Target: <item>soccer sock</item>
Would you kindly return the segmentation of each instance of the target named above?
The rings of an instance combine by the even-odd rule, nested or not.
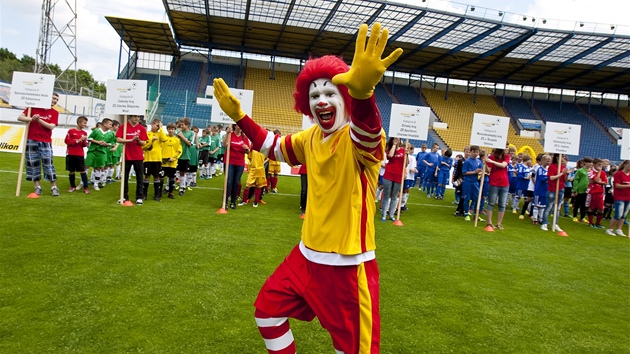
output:
[[[150,181],[148,180],[144,180],[143,183],[143,194],[145,197],[148,196],[148,191],[150,183]]]
[[[272,189],[276,189],[277,184],[278,180],[278,177],[273,177],[269,178],[271,179],[271,187]]]
[[[190,178],[191,176],[191,183],[196,183],[197,172],[196,174],[196,172],[192,172]]]
[[[154,180],[154,196],[157,197],[161,197],[161,182],[160,180],[156,180],[155,182]]]
[[[597,213],[596,214],[596,225],[601,225],[601,221],[604,216],[601,212],[601,211]]]
[[[246,188],[243,192],[243,194],[242,198],[243,202],[247,203],[249,199],[249,189]]]
[[[262,188],[255,188],[254,195],[255,199],[255,203],[259,203],[261,198]]]
[[[237,188],[237,194],[235,195],[240,195],[242,188],[242,184],[240,183],[238,183]]]
[[[408,199],[409,193],[403,193],[402,201],[402,205],[405,206],[406,206],[407,201]]]
[[[86,189],[88,188],[88,184],[87,173],[83,172],[81,174],[81,179],[83,183],[83,188]]]
[[[594,212],[589,211],[587,212],[588,216],[589,224],[593,224],[593,220]]]
[[[119,178],[120,178],[121,172],[120,174],[121,170],[121,165],[119,164],[120,165],[116,165],[115,169],[116,177]]]
[[[533,211],[532,216],[534,221],[538,221],[538,207],[534,207],[532,211]]]
[[[168,183],[169,189],[168,188],[169,194],[172,194],[174,192],[175,186],[175,178],[173,177],[169,177]]]
[[[97,170],[93,171],[94,181],[94,183],[100,183],[101,177],[101,172],[100,170],[96,171]]]
[[[569,204],[568,202],[564,202],[564,214],[567,215],[569,214]]]
[[[376,201],[379,201],[381,198],[383,191],[382,189],[378,189],[377,187],[376,194]]]
[[[75,181],[75,175],[76,174],[73,173],[69,174],[69,180],[71,188],[76,188]]]
[[[255,312],[255,320],[269,353],[278,354],[292,354],[296,353],[296,349],[294,340],[289,323],[288,318],[274,318],[257,309]]]

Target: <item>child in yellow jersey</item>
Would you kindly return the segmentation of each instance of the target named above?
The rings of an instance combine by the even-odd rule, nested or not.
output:
[[[281,162],[274,160],[270,160],[269,163],[268,173],[269,177],[268,185],[269,185],[271,193],[278,193],[277,187],[278,177],[281,171]],[[273,133],[275,135],[280,136],[281,134],[279,130],[274,130]]]
[[[182,147],[180,139],[175,134],[177,127],[175,123],[168,123],[166,127],[168,134],[161,142],[161,152],[162,156],[161,165],[164,177],[168,179],[168,199],[174,199],[173,193],[175,186],[175,177],[177,170],[177,162],[182,153]]]
[[[316,124],[308,129],[286,137],[281,137],[265,130],[242,111],[239,100],[233,95],[222,79],[214,79],[214,94],[222,110],[242,128],[246,136],[251,139],[253,148],[273,160],[293,165],[308,164],[308,199],[300,242],[266,281],[255,302],[255,319],[269,353],[294,353],[296,348],[287,317],[310,321],[317,317],[322,326],[330,333],[335,352],[348,354],[365,353],[378,353],[380,349],[379,274],[375,258],[375,193],[380,163],[384,159],[385,135],[382,128],[382,120],[373,94],[385,71],[403,53],[400,48],[382,60],[389,32],[378,23],[374,23],[369,40],[367,38],[368,26],[364,24],[360,26],[351,70],[340,58],[331,55],[307,61],[298,76],[294,96],[296,110],[312,119]]]
[[[264,155],[257,151],[251,150],[248,156],[249,160],[248,171],[248,176],[245,187],[243,191],[243,201],[238,205],[242,206],[247,204],[254,193],[254,200],[253,207],[258,207],[258,205],[261,201],[261,194],[263,189],[267,184],[264,168],[264,164],[266,160]]]
[[[147,132],[148,140],[146,144],[142,147],[144,154],[144,160],[143,164],[144,170],[144,178],[143,182],[144,186],[144,200],[147,198],[151,175],[153,176],[154,186],[154,200],[160,202],[162,194],[162,143],[167,137],[163,130],[161,129],[162,123],[160,119],[154,118],[151,123],[151,129]]]

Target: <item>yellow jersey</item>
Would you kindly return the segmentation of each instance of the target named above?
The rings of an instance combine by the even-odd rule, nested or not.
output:
[[[162,162],[162,167],[167,167],[176,168],[177,166],[178,158],[181,156],[182,152],[181,140],[176,136],[171,137],[167,136],[161,143],[161,153],[163,159],[170,158],[174,161],[168,162]]]
[[[158,130],[157,132],[147,131],[147,136],[148,138],[147,143],[142,146],[142,149],[144,153],[144,162],[162,162],[162,150],[161,146],[163,141],[168,137],[162,130]]]

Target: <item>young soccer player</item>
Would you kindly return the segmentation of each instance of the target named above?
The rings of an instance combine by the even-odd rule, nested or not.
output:
[[[174,195],[177,166],[177,162],[182,153],[182,149],[181,140],[175,134],[178,126],[173,122],[167,124],[166,128],[167,130],[167,135],[161,143],[162,161],[162,169],[164,173],[164,178],[167,178],[168,188],[168,199],[174,199]]]
[[[488,226],[494,228],[503,229],[502,222],[508,202],[509,185],[508,166],[510,166],[510,155],[505,153],[504,149],[495,148],[490,156],[485,159],[486,165],[490,169],[488,185],[489,185],[489,192],[487,213],[488,221]],[[493,211],[494,204],[498,206],[497,219],[497,223],[495,226],[492,221]]]
[[[278,193],[277,187],[278,177],[281,171],[281,166],[280,162],[273,160],[268,160],[268,169],[269,181],[267,181],[270,188],[271,193]],[[273,131],[274,135],[280,136],[281,132],[277,129]]]
[[[517,214],[518,205],[519,204],[515,203],[517,200],[516,196],[518,179],[517,172],[518,164],[522,162],[519,158],[515,156],[513,159],[511,154],[510,156],[511,160],[509,165],[507,166],[509,187],[508,190],[508,200],[511,201],[512,211],[513,214]]]
[[[533,212],[533,224],[541,224],[541,230],[548,231],[547,224],[542,224],[543,214],[547,204],[548,175],[548,167],[551,162],[551,157],[545,154],[541,157],[539,166],[536,170],[535,180],[534,197],[533,203],[534,207]]]
[[[409,190],[414,187],[415,181],[415,177],[417,173],[415,156],[414,154],[414,146],[411,144],[407,144],[407,158],[406,175],[403,187],[403,192],[401,206],[401,210],[405,211],[408,209],[406,205],[409,195]]]
[[[418,172],[415,177],[416,182],[418,186],[418,190],[425,191],[424,186],[424,176],[426,169],[427,165],[422,162],[427,153],[426,148],[427,150],[427,144],[422,144],[419,151],[416,156],[416,161]]]
[[[161,120],[155,117],[151,122],[151,126],[150,131],[147,132],[148,142],[142,147],[144,154],[144,161],[143,165],[144,169],[143,174],[144,178],[143,183],[144,192],[143,195],[145,201],[147,199],[151,176],[153,176],[154,188],[154,200],[160,203],[162,195],[162,143],[166,140],[167,136],[161,128],[162,124]]]
[[[517,206],[517,210],[520,202],[520,199],[524,199],[524,203],[519,218],[520,220],[524,220],[524,213],[528,210],[530,202],[532,201],[533,195],[528,195],[528,187],[531,177],[531,165],[532,161],[531,156],[525,154],[522,158],[522,163],[517,164],[517,190],[513,204],[513,206]]]
[[[106,140],[106,133],[112,125],[112,120],[108,118],[104,118],[101,123],[101,127],[93,130],[88,137],[89,146],[87,153],[87,157],[85,162],[86,166],[93,168],[94,183],[93,186],[94,190],[99,190],[104,187],[103,180],[104,182],[104,169],[107,163],[107,151],[111,146]]]
[[[439,163],[437,170],[438,177],[437,178],[437,188],[435,194],[435,199],[444,199],[445,190],[445,186],[448,185],[449,180],[450,176],[450,172],[453,164],[452,151],[449,147],[444,153],[444,155],[440,156]]]
[[[479,146],[471,145],[469,158],[464,163],[462,167],[462,193],[464,201],[463,209],[465,217],[465,221],[471,221],[470,210],[476,211],[476,206],[479,193],[479,175],[482,171],[482,163],[478,158],[480,149]]]
[[[465,145],[464,150],[464,155],[457,163],[453,175],[453,184],[455,187],[455,192],[457,203],[457,207],[454,216],[465,216],[464,205],[463,190],[462,186],[463,182],[463,175],[462,173],[463,165],[470,156],[470,147]]]
[[[426,168],[424,172],[424,181],[425,189],[427,192],[427,197],[429,198],[433,195],[435,190],[437,186],[437,174],[436,174],[440,159],[440,156],[438,152],[439,146],[437,143],[433,143],[431,151],[424,156],[422,163]]]
[[[603,171],[603,161],[599,158],[595,158],[593,161],[593,167],[588,173],[589,184],[585,204],[588,209],[588,217],[589,223],[592,228],[605,228],[601,223],[603,217],[604,205],[604,187],[607,182],[607,177],[605,171]],[[595,216],[595,223],[592,221]]]
[[[181,139],[182,153],[178,160],[177,168],[179,172],[180,183],[179,188],[179,196],[183,196],[189,184],[186,175],[190,167],[190,154],[193,144],[195,144],[195,133],[190,128],[190,118],[181,118],[178,123],[179,133],[176,135]]]
[[[209,179],[216,175],[217,171],[217,167],[219,163],[221,146],[219,132],[217,126],[213,126],[210,131],[210,155],[209,162],[210,166]]]
[[[199,174],[200,179],[210,179],[210,170],[209,166],[210,152],[210,144],[211,140],[210,136],[210,129],[208,127],[202,130],[202,136],[198,139],[199,145],[199,163],[201,167]]]
[[[85,170],[84,148],[88,146],[87,133],[83,130],[87,125],[88,119],[84,116],[79,116],[77,119],[77,128],[69,129],[64,140],[67,146],[66,169],[69,173],[70,188],[68,192],[74,192],[77,188],[75,181],[75,172],[80,172],[82,182],[84,187],[84,191],[86,194],[90,194],[87,177]]]
[[[263,189],[267,184],[266,176],[264,170],[265,156],[258,151],[250,150],[248,156],[249,160],[248,171],[248,176],[245,187],[243,190],[242,202],[238,205],[241,206],[247,205],[253,194],[254,198],[253,207],[258,207],[258,205],[261,201],[261,194]]]
[[[143,163],[144,157],[142,147],[148,139],[145,127],[139,123],[142,116],[138,115],[130,115],[126,127],[120,127],[116,134],[118,143],[125,144],[125,169],[123,179],[123,196],[124,200],[129,200],[129,187],[128,183],[131,170],[133,167],[136,177],[136,204],[143,205],[143,193],[144,189],[143,184]]]
[[[115,165],[119,160],[120,153],[116,159],[115,156],[116,152],[119,148],[117,141],[116,135],[119,124],[117,121],[112,121],[110,127],[105,135],[105,141],[108,147],[106,150],[106,165],[104,169],[104,177],[106,186],[114,181],[113,177]]]
[[[561,202],[563,199],[565,178],[569,171],[566,167],[565,159],[563,159],[561,166],[558,166],[559,162],[559,154],[555,153],[554,152],[551,163],[548,167],[547,175],[548,179],[546,199],[547,203],[543,213],[541,229],[546,231],[550,212],[557,212],[556,221],[560,213]],[[556,223],[551,230],[561,232],[563,231]],[[558,195],[556,200],[556,191]]]
[[[573,222],[577,222],[581,221],[585,223],[589,223],[589,221],[586,217],[587,213],[586,201],[587,197],[587,192],[589,185],[589,181],[588,174],[592,167],[593,163],[593,159],[590,157],[585,157],[578,162],[578,169],[575,174],[573,184],[572,194],[574,198],[573,213]],[[578,220],[578,210],[580,212],[580,216]]]

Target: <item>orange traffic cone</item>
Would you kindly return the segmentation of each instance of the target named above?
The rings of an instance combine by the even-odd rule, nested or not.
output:
[[[221,208],[217,211],[217,214],[226,214],[229,212],[224,208],[223,207]]]
[[[301,214],[300,217],[300,219],[304,219],[305,218],[305,214]]]
[[[127,200],[121,204],[126,207],[131,207],[135,205],[129,200]]]
[[[402,222],[399,220],[401,219],[394,221],[393,224],[395,226],[404,226]]]
[[[37,194],[37,193],[34,192],[30,193],[27,197],[27,198],[32,199],[37,199],[41,197]]]
[[[494,232],[495,231],[493,226],[491,225],[487,225],[484,229],[484,231],[490,232]]]
[[[564,231],[560,231],[558,234],[558,236],[566,237],[570,236]]]

